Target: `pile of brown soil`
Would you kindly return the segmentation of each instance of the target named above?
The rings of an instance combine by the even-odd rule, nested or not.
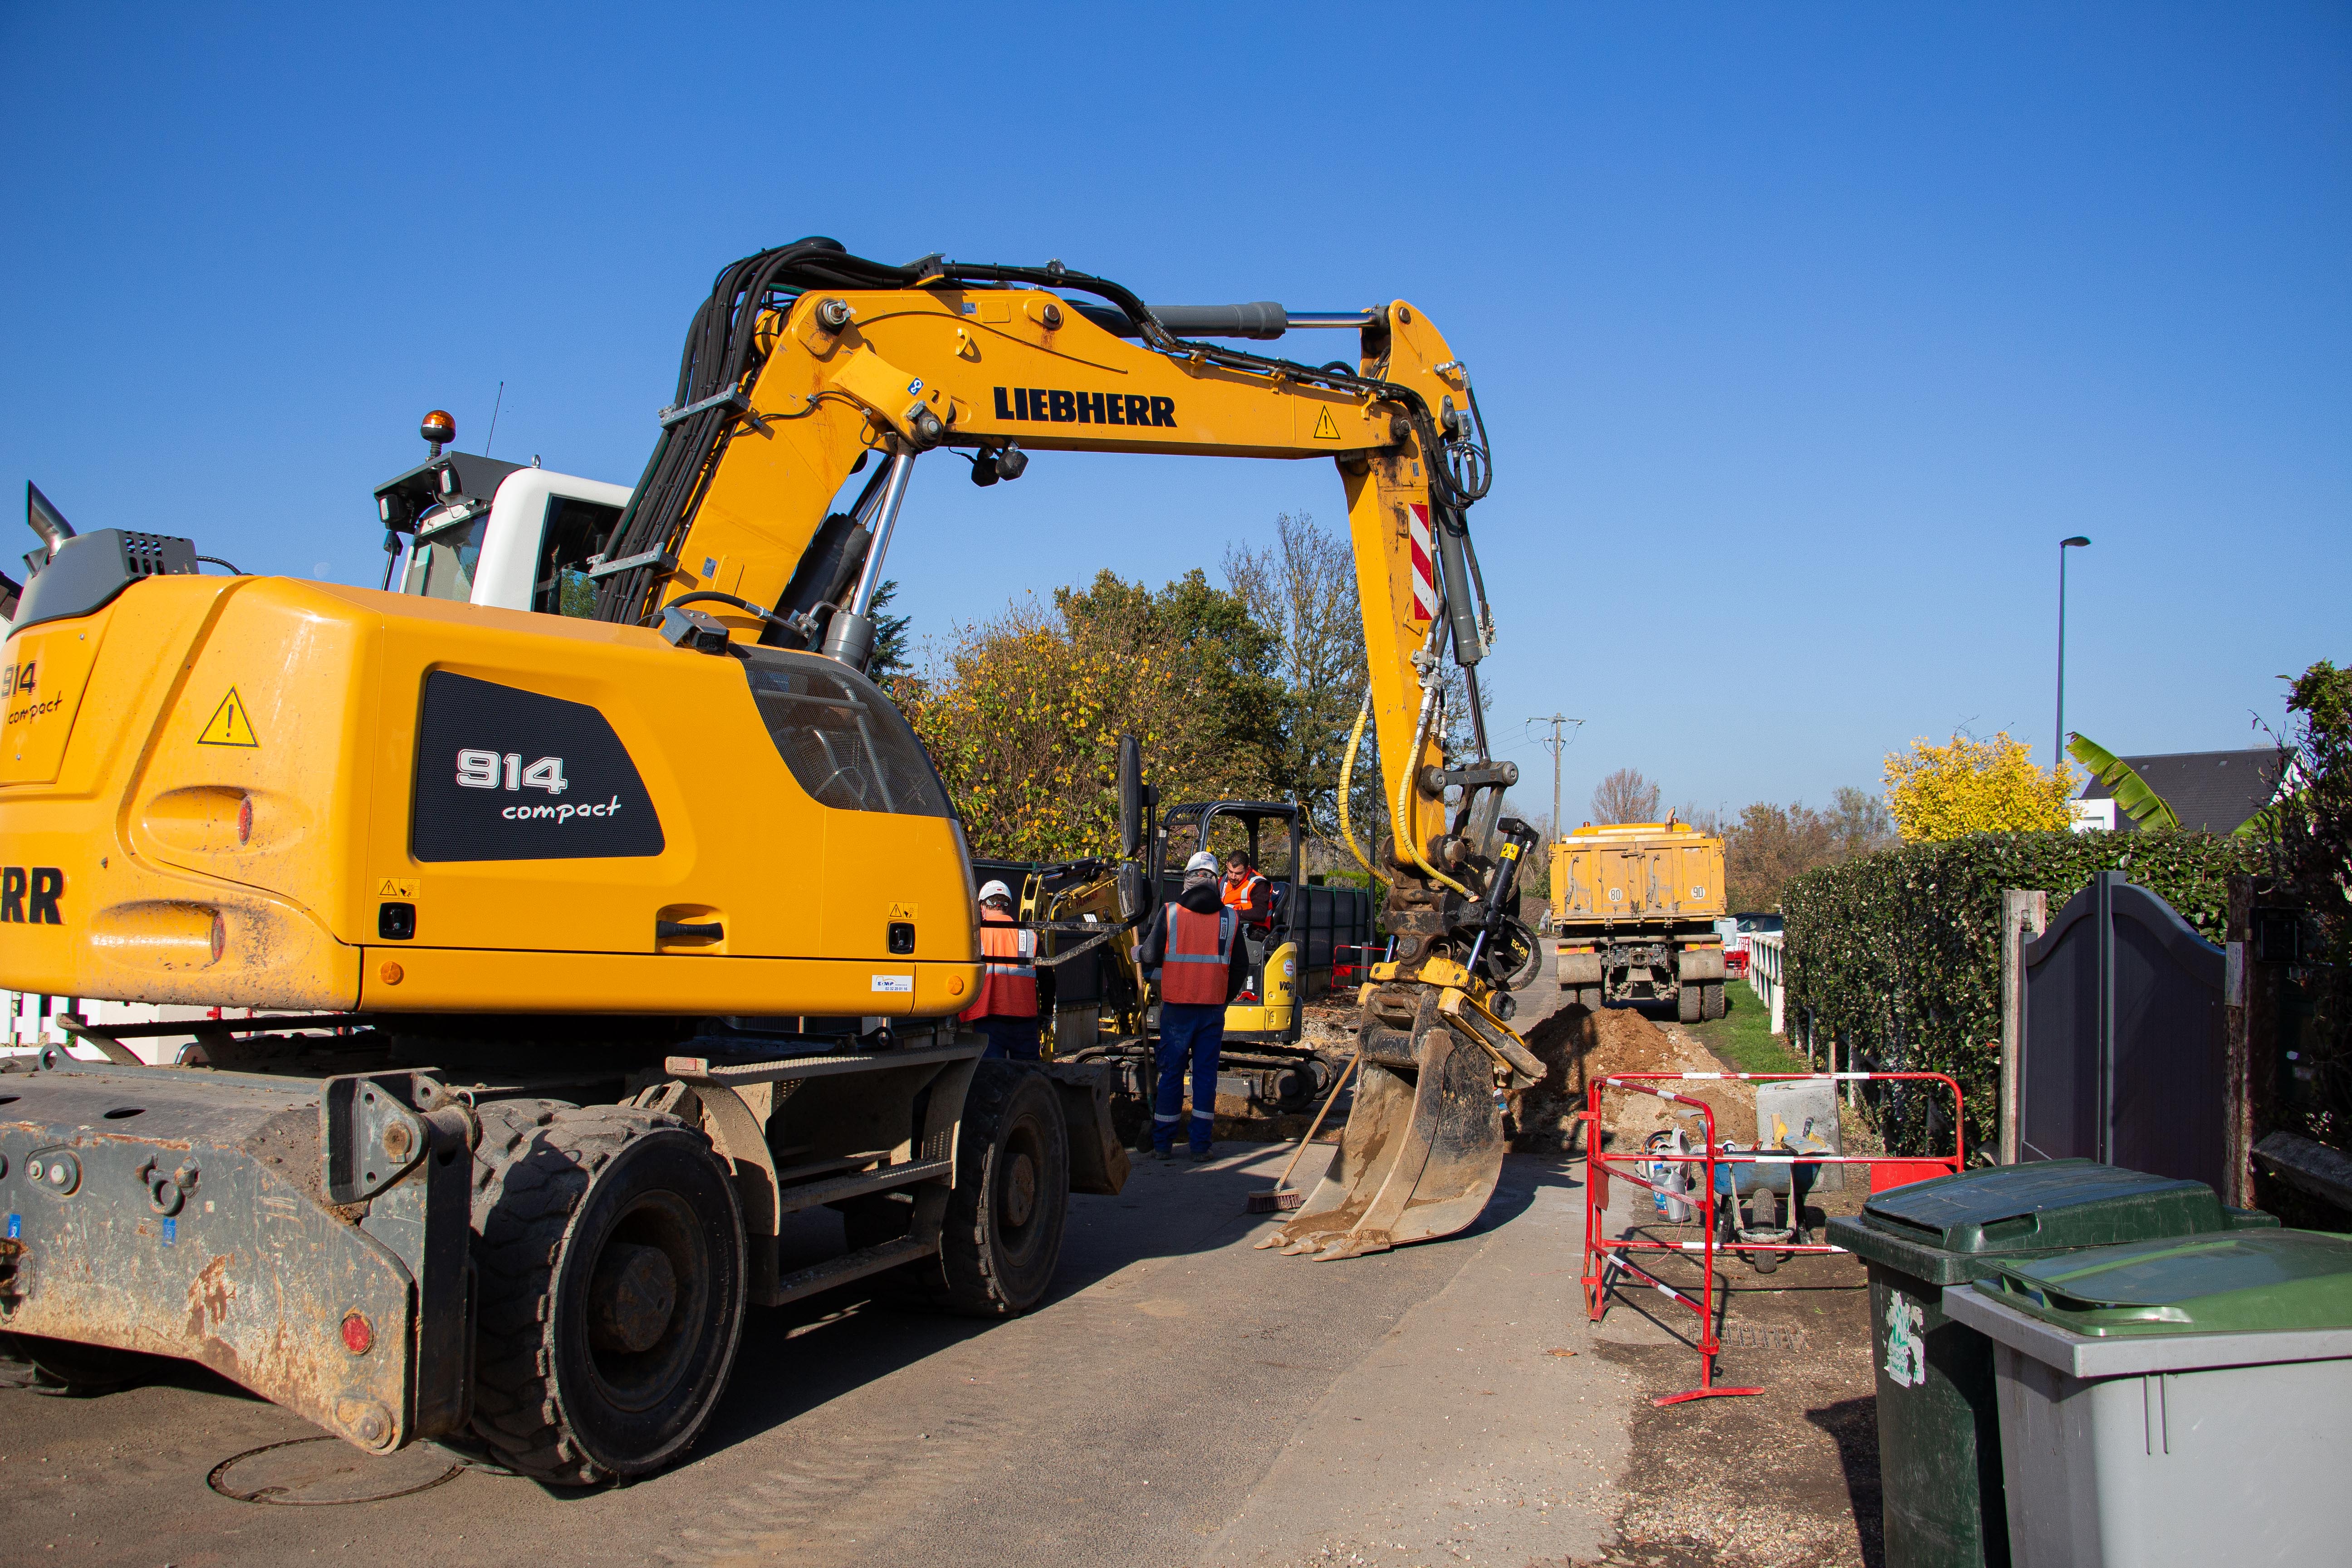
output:
[[[1572,1005],[1544,1018],[1525,1034],[1529,1047],[1547,1066],[1546,1077],[1534,1087],[1511,1097],[1506,1126],[1516,1152],[1581,1153],[1581,1124],[1573,1118],[1586,1107],[1591,1081],[1619,1073],[1720,1071],[1720,1064],[1689,1038],[1671,1037],[1635,1010],[1608,1007],[1595,1014]],[[1611,1147],[1623,1147],[1661,1128],[1683,1124],[1696,1141],[1704,1125],[1694,1112],[1647,1095],[1622,1089],[1604,1092],[1603,1113]],[[1717,1140],[1752,1138],[1755,1101],[1750,1085],[1714,1082],[1660,1084],[1661,1088],[1707,1102],[1714,1110]]]

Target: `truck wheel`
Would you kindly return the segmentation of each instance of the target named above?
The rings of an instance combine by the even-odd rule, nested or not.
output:
[[[1597,984],[1576,989],[1573,994],[1574,1003],[1591,1013],[1597,1013],[1602,1008],[1602,988]]]
[[[741,1331],[745,1302],[744,1241],[733,1179],[701,1135],[660,1112],[619,1106],[573,1107],[542,1100],[487,1103],[474,1170],[473,1250],[479,1283],[473,1430],[507,1465],[549,1486],[581,1486],[647,1473],[678,1456],[698,1434],[726,1384]]]
[[[1701,987],[1696,984],[1684,984],[1679,986],[1676,998],[1678,1022],[1685,1024],[1697,1022],[1701,1020],[1702,1006]]]
[[[1704,1020],[1719,1020],[1726,1016],[1726,994],[1724,982],[1706,982],[1702,987],[1701,1016]]]
[[[955,1186],[950,1197],[937,1267],[927,1270],[938,1303],[967,1315],[1006,1318],[1027,1311],[1043,1298],[1057,1268],[1069,1196],[1067,1136],[1055,1090],[1043,1073],[1004,1062],[982,1061],[971,1081],[959,1137]]]

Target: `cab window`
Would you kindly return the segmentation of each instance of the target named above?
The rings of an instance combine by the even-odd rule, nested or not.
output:
[[[488,520],[488,509],[484,509],[469,519],[436,528],[431,517],[421,521],[410,555],[403,592],[459,603],[470,601],[477,565]]]
[[[536,566],[531,607],[538,612],[579,618],[593,618],[597,588],[588,574],[588,557],[601,548],[621,515],[621,509],[568,497],[551,496],[547,503],[539,559]]]
[[[739,647],[754,700],[779,754],[804,790],[821,804],[838,809],[944,816],[953,815],[930,760],[898,710],[862,677],[829,658],[757,647]]]

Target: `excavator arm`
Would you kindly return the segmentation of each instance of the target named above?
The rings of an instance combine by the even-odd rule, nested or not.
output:
[[[1442,785],[1441,663],[1448,658],[1475,677],[1491,634],[1465,521],[1488,474],[1466,371],[1426,317],[1404,301],[1339,318],[1361,331],[1360,364],[1311,366],[1175,337],[1142,302],[1117,285],[1064,270],[919,263],[898,269],[845,256],[824,241],[802,241],[730,267],[694,321],[676,405],[633,500],[595,564],[600,619],[644,625],[688,595],[740,640],[813,647],[863,666],[872,630],[867,616],[913,461],[927,451],[957,451],[985,481],[1018,475],[1029,451],[1066,450],[1335,460],[1347,499],[1387,802],[1399,815],[1401,869],[1437,884],[1458,882],[1427,857],[1450,833]],[[1239,306],[1166,312],[1224,331],[1279,331],[1288,321],[1278,306]],[[1500,798],[1482,736],[1477,757],[1444,783]],[[848,515],[827,510],[850,476],[877,459],[882,464]],[[1495,828],[1490,816],[1477,842],[1456,852],[1488,855]],[[1072,302],[1062,291],[1093,291],[1103,304]]]
[[[1061,269],[958,265],[931,258],[900,268],[848,257],[826,240],[805,240],[734,264],[696,317],[660,443],[595,566],[600,617],[630,625],[702,615],[737,641],[813,649],[863,668],[872,641],[871,607],[912,466],[923,454],[957,454],[982,485],[1019,477],[1031,451],[1104,451],[1334,461],[1347,500],[1391,841],[1381,850],[1394,952],[1362,993],[1364,1076],[1335,1171],[1281,1236],[1293,1250],[1340,1257],[1460,1228],[1477,1214],[1500,1171],[1500,1089],[1540,1077],[1541,1066],[1509,1027],[1508,973],[1533,947],[1516,921],[1515,874],[1534,836],[1499,812],[1517,769],[1488,756],[1475,669],[1493,636],[1465,520],[1491,474],[1467,370],[1423,313],[1406,301],[1303,324],[1355,327],[1361,342],[1356,363],[1311,365],[1208,343],[1205,336],[1276,336],[1292,323],[1279,305],[1153,309],[1117,284]],[[1447,661],[1462,668],[1476,755],[1448,760],[1442,746]],[[829,510],[853,474],[879,463],[848,513]]]

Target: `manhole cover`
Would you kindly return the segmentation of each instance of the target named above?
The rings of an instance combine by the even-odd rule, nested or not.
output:
[[[387,1457],[371,1457],[335,1436],[320,1436],[289,1440],[247,1451],[219,1464],[208,1474],[207,1484],[218,1494],[241,1502],[293,1506],[332,1506],[383,1500],[427,1489],[455,1478],[466,1466],[453,1455],[429,1443],[417,1444]]]

